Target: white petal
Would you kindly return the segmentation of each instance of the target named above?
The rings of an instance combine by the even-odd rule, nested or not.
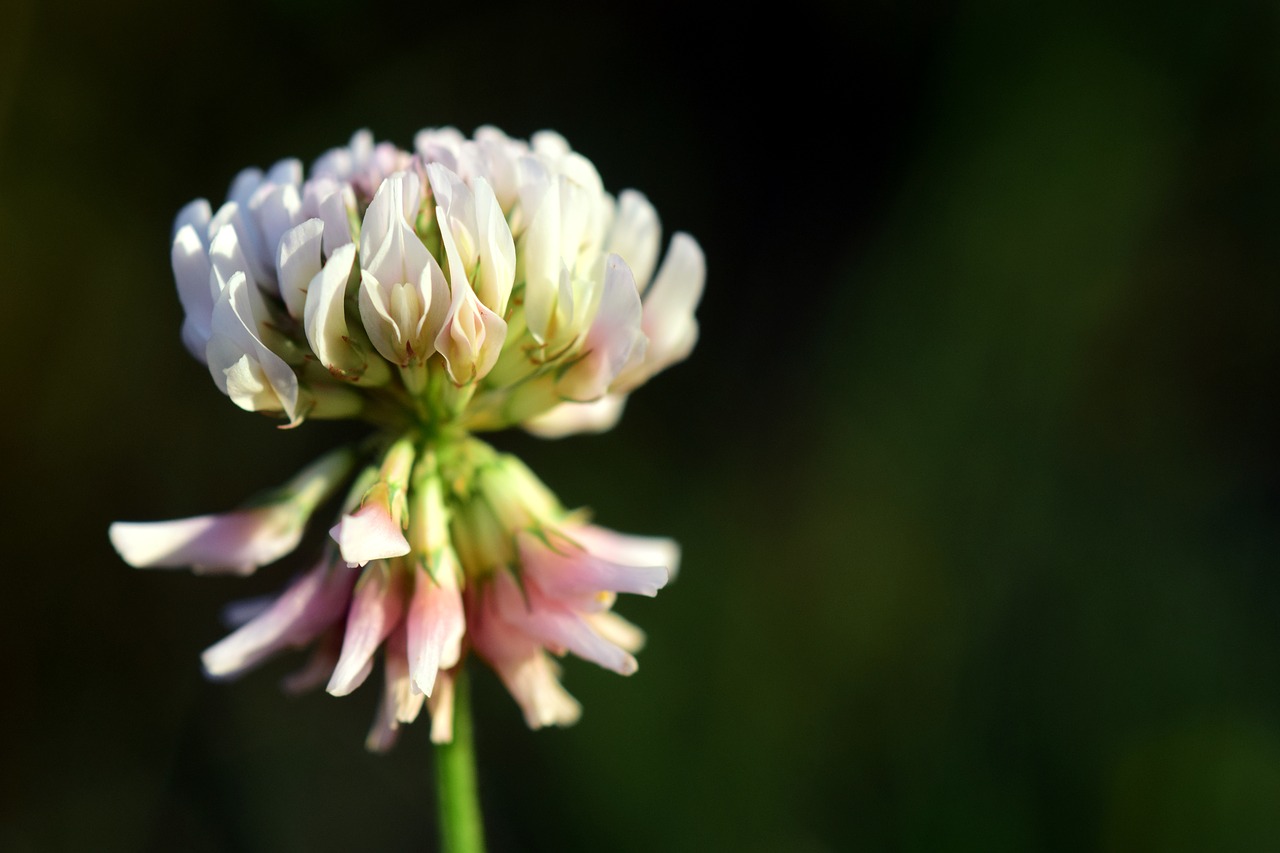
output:
[[[514,240],[494,191],[483,178],[477,178],[474,185],[477,235],[480,241],[480,264],[476,287],[477,297],[500,317],[505,317],[507,305],[514,282],[516,263],[516,254]]]
[[[348,339],[349,333],[345,312],[345,296],[356,254],[355,244],[347,243],[334,252],[318,274],[307,286],[303,315],[304,332],[315,355],[326,368],[338,375],[345,375],[357,372],[363,367],[363,360],[352,349]]]
[[[551,186],[539,187],[531,183],[521,187],[521,204],[529,218],[527,227],[523,232],[520,253],[525,281],[524,306],[526,321],[531,335],[539,342],[545,341],[557,301],[563,264],[560,251],[561,235],[560,194]],[[531,202],[536,198],[536,208]]]
[[[297,319],[303,318],[308,288],[312,279],[320,273],[322,260],[321,253],[324,222],[314,217],[285,232],[280,240],[277,255],[277,276],[280,288],[280,294],[290,315]]]
[[[185,312],[184,341],[196,356],[203,360],[211,329],[213,302],[210,286],[211,267],[206,249],[194,225],[188,224],[181,227],[176,233],[171,253],[171,260],[179,298]]]
[[[202,243],[206,248],[210,234],[208,227],[212,217],[212,212],[209,202],[202,198],[190,202],[181,209],[175,218],[172,230],[172,234],[174,238],[184,226],[191,225],[195,230]]]
[[[649,346],[638,382],[624,384],[634,387],[658,372],[686,358],[697,341],[698,328],[694,312],[701,298],[705,281],[705,258],[697,242],[687,234],[678,233],[673,236],[668,252],[656,277],[644,300],[643,330],[649,339]]]
[[[282,411],[292,422],[297,420],[299,391],[297,378],[288,364],[262,343],[256,332],[257,325],[250,303],[250,289],[243,271],[232,276],[214,309],[211,337],[205,354],[210,372],[217,386],[240,407],[250,411]]]
[[[644,195],[634,190],[626,190],[619,194],[616,217],[604,251],[615,253],[623,258],[631,269],[639,290],[642,294],[652,279],[657,260],[660,244],[661,227],[656,211]]]

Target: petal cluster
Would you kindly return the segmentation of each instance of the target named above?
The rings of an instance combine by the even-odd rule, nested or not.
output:
[[[661,231],[658,215],[644,195],[629,189],[615,197],[606,192],[594,166],[554,132],[541,132],[526,143],[487,126],[469,138],[451,128],[420,131],[410,152],[374,140],[366,130],[320,158],[307,173],[296,159],[239,173],[220,208],[199,199],[181,210],[174,227],[172,264],[185,314],[182,338],[191,352],[206,363],[216,386],[241,408],[284,417],[293,425],[308,417],[360,417],[383,423],[397,417],[479,431],[518,425],[545,437],[608,429],[618,421],[627,395],[661,370],[687,357],[697,338],[696,310],[706,273],[701,249],[689,235],[677,232],[659,266]]]
[[[292,692],[323,686],[330,695],[345,696],[362,685],[382,661],[383,696],[366,745],[379,752],[392,746],[400,727],[429,708],[434,741],[450,740],[453,674],[470,648],[492,666],[521,707],[530,726],[567,725],[577,720],[581,709],[560,684],[555,659],[569,652],[626,676],[634,671],[643,633],[611,610],[618,593],[654,596],[677,568],[678,550],[670,540],[622,535],[584,522],[582,512],[570,513],[522,463],[473,438],[447,443],[403,437],[382,450],[378,462],[359,469],[357,452],[345,450],[327,455],[257,504],[218,515],[151,523],[117,522],[109,532],[120,556],[136,567],[180,566],[248,573],[295,550],[319,505],[344,482],[350,483],[322,553],[273,600],[234,608],[236,631],[204,651],[203,665],[210,678],[233,679],[285,650],[314,647],[310,661],[284,684]]]

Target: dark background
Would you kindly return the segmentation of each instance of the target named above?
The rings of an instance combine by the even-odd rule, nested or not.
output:
[[[0,847],[7,851],[433,850],[436,834],[427,725],[410,726],[389,758],[362,750],[377,690],[289,699],[276,690],[289,659],[228,686],[202,681],[197,653],[221,636],[221,604],[281,587],[294,563],[239,581],[129,570],[107,546],[107,523],[217,511],[285,478],[352,428],[315,422],[291,432],[234,408],[182,348],[167,249],[171,216],[191,197],[220,199],[237,169],[294,155],[308,162],[361,127],[407,147],[419,126],[496,124],[518,138],[551,126],[596,163],[608,188],[646,191],[669,229],[694,233],[709,258],[701,341],[691,360],[640,389],[612,434],[553,442],[502,436],[571,505],[590,505],[606,526],[676,537],[685,547],[682,577],[656,600],[621,604],[651,635],[630,681],[570,659],[565,682],[587,708],[575,729],[530,733],[491,673],[476,679],[482,792],[493,851],[1258,850],[1280,847],[1280,407],[1280,15],[1273,4],[1076,4],[1073,12],[990,2],[925,4],[787,2],[760,16],[671,5],[412,4],[397,8],[280,0],[261,4],[8,0],[0,27],[0,233],[4,590],[0,595]]]

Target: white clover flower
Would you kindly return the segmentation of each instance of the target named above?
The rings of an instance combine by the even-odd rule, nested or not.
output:
[[[270,604],[241,612],[237,629],[202,655],[209,677],[234,678],[283,650],[315,645],[312,661],[286,683],[291,691],[323,686],[335,697],[355,691],[382,660],[384,695],[366,745],[381,752],[426,707],[434,742],[449,742],[460,724],[454,706],[469,650],[494,668],[532,727],[572,724],[582,708],[561,686],[556,658],[571,653],[623,675],[635,672],[644,634],[611,610],[618,593],[654,596],[678,570],[679,550],[671,540],[623,535],[587,523],[583,512],[570,512],[522,463],[489,447],[474,434],[517,426],[544,437],[603,431],[617,423],[630,393],[689,354],[699,334],[694,314],[706,279],[704,257],[693,237],[676,232],[663,259],[659,215],[639,191],[608,194],[595,167],[557,134],[542,131],[526,143],[487,126],[469,137],[452,128],[422,130],[408,152],[362,131],[318,159],[307,174],[297,159],[240,172],[217,210],[202,198],[182,208],[174,224],[171,262],[184,314],[181,339],[234,404],[297,425],[309,418],[362,418],[377,429],[362,447],[332,453],[259,502],[231,513],[149,524],[117,522],[110,530],[112,544],[131,565],[248,573],[295,550],[317,506],[349,482],[323,554]]]

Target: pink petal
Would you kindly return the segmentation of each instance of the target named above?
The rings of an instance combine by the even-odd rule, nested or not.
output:
[[[472,610],[479,618],[472,623],[471,638],[477,653],[491,665],[522,709],[527,725],[534,729],[552,725],[568,726],[577,721],[581,714],[581,706],[559,683],[555,664],[549,659],[538,643],[506,623],[494,613],[490,604],[485,604]]]
[[[539,594],[536,589],[528,587],[528,602],[513,578],[508,573],[500,572],[494,578],[492,589],[495,608],[502,620],[556,652],[571,651],[578,656],[623,675],[630,675],[637,670],[637,662],[632,655],[595,633],[579,614],[562,604]]]
[[[273,654],[287,647],[298,647],[309,643],[328,627],[340,621],[349,601],[357,573],[351,569],[327,561],[298,579],[267,608],[230,635],[204,652],[201,658],[207,675],[214,678],[234,677],[257,665]]]
[[[455,571],[456,562],[455,558],[442,560],[436,571],[437,582],[421,563],[414,570],[414,590],[406,619],[408,658],[414,684],[418,690],[430,696],[440,669],[448,669],[457,664],[461,655],[461,644],[465,628],[462,599],[457,587]],[[445,550],[445,554],[452,555],[452,550]]]
[[[251,509],[161,522],[116,522],[109,527],[109,539],[124,561],[137,568],[167,568],[191,566],[196,572],[250,574],[256,567],[273,562],[294,550],[301,540],[307,516],[286,503],[269,505]]]
[[[613,562],[597,557],[560,535],[548,534],[551,548],[532,533],[522,532],[517,537],[523,569],[527,576],[532,577],[542,591],[555,598],[597,593],[602,591],[638,594],[653,597],[668,581],[668,572],[663,566],[633,566]]]
[[[374,501],[367,503],[354,513],[345,515],[330,531],[331,536],[338,544],[344,560],[351,566],[362,566],[372,560],[383,559],[404,555],[410,551],[410,546],[404,535],[400,525],[392,516],[389,506],[384,502]]]
[[[582,525],[565,531],[568,536],[582,545],[595,556],[611,562],[635,566],[662,566],[666,568],[670,579],[674,579],[678,572],[680,560],[680,546],[673,540],[661,537],[647,537],[621,533],[596,525]]]
[[[402,573],[391,569],[387,563],[378,562],[365,571],[357,585],[350,609],[340,658],[326,689],[331,695],[340,696],[347,695],[359,686],[368,675],[373,655],[379,645],[390,633],[400,619],[404,609]]]

